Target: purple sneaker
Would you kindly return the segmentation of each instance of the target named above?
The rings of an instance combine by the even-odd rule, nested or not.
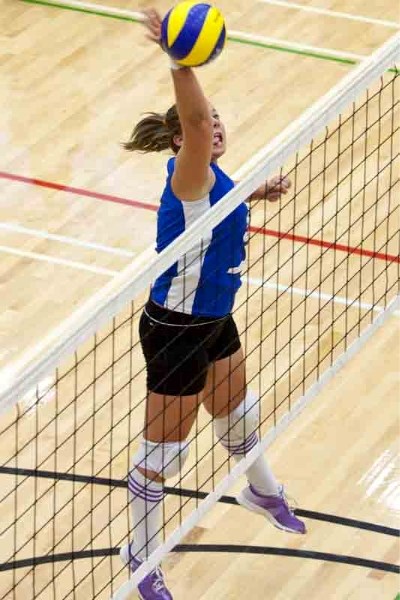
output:
[[[173,600],[173,597],[165,585],[162,571],[158,566],[146,576],[144,578],[137,586],[138,593],[141,600]],[[143,562],[132,555],[131,548],[129,543],[121,548],[120,553],[120,558],[125,565],[129,565],[131,571],[134,572],[139,568],[142,563]]]
[[[262,495],[255,491],[256,490],[250,485],[241,492],[237,498],[238,503],[242,506],[254,512],[264,515],[275,527],[292,533],[305,534],[306,530],[305,524],[295,516],[293,512],[289,507],[287,500],[285,496],[283,486],[279,488],[279,495]]]

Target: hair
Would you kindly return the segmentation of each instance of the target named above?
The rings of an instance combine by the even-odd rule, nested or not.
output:
[[[177,110],[176,105],[172,105],[165,114],[151,112],[146,114],[148,115],[136,124],[128,142],[122,144],[127,151],[138,151],[146,153],[151,152],[160,152],[169,148],[173,150],[174,154],[178,152],[179,148],[174,142],[174,136],[178,135],[182,135],[182,131]]]

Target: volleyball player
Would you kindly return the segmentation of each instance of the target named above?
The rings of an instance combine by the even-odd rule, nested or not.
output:
[[[129,481],[134,530],[133,542],[121,549],[121,557],[133,572],[161,544],[163,487],[165,480],[178,475],[190,451],[186,441],[201,403],[213,417],[215,433],[223,446],[238,461],[258,445],[259,401],[255,393],[246,388],[245,361],[237,329],[231,314],[236,292],[240,285],[240,265],[245,257],[244,242],[247,228],[248,206],[243,202],[196,248],[186,255],[187,264],[184,271],[178,262],[156,280],[140,321],[140,335],[147,368],[147,400],[144,436],[129,474]],[[161,251],[233,188],[234,182],[218,167],[218,160],[226,151],[226,136],[224,126],[218,114],[205,97],[193,70],[172,63],[170,68],[177,103],[164,114],[152,113],[137,124],[125,149],[132,151],[158,152],[170,148],[175,155],[167,164],[167,180],[157,218],[157,252]],[[238,497],[240,504],[263,515],[277,527],[295,533],[305,533],[305,526],[290,509],[281,487],[262,454],[247,471],[248,485]],[[171,592],[166,587],[161,569],[157,567],[138,584],[138,591],[142,600],[172,600]],[[255,199],[276,200],[289,189],[288,179],[276,177],[251,195]],[[146,12],[147,37],[159,45],[162,21],[157,11],[151,9]]]

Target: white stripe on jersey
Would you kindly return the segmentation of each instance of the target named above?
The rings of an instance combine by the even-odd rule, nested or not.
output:
[[[199,283],[204,259],[212,238],[212,232],[208,236],[204,237],[201,241],[182,257],[178,260],[178,273],[172,280],[170,288],[164,304],[166,308],[180,312],[191,314],[196,293]],[[185,231],[190,225],[210,209],[210,195],[208,194],[203,198],[196,201],[181,201],[183,209],[185,222]]]
[[[247,264],[247,260],[245,258],[238,266],[229,268],[227,272],[227,273],[235,275],[236,274],[241,275],[241,274],[245,269]]]

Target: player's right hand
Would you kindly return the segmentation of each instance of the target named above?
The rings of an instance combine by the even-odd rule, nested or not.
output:
[[[148,31],[145,37],[161,46],[161,28],[162,20],[160,15],[156,9],[150,8],[143,11],[144,17],[143,23]]]

